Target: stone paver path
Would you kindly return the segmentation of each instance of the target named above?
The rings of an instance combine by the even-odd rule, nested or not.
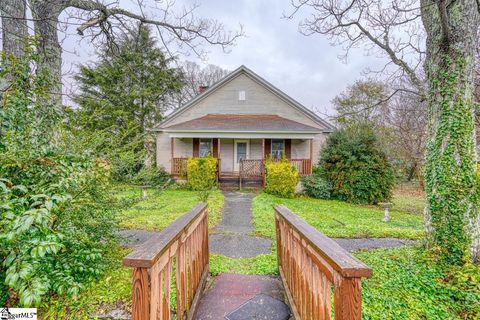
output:
[[[269,239],[247,235],[253,230],[251,206],[252,208],[252,200],[255,194],[251,193],[229,192],[224,192],[225,202],[222,218],[219,224],[215,227],[209,238],[209,248],[211,253],[218,253],[233,258],[245,258],[257,256],[257,255],[270,253],[272,241]]]

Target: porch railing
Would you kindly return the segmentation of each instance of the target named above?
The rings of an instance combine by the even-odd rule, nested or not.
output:
[[[331,239],[322,234],[283,206],[275,206],[275,215],[277,242],[277,252],[279,269],[295,318],[299,320],[331,319],[331,290],[333,286],[334,302],[334,320],[361,320],[361,277],[371,277],[372,271],[369,267],[352,256]]]
[[[176,158],[172,158],[171,166],[172,164],[171,173],[172,175],[178,177],[185,178],[187,173],[187,162],[188,158],[184,157],[178,157]]]
[[[176,300],[177,320],[191,319],[200,298],[207,276],[209,268],[208,229],[208,213],[206,204],[200,204],[187,213],[176,220],[157,235],[153,237],[123,259],[124,266],[133,267],[132,298],[132,320],[156,319],[163,320],[171,318],[171,311],[170,302],[172,279],[172,267],[174,268],[176,283]]]
[[[310,159],[291,159],[290,161],[297,169],[298,174],[301,176],[309,175],[312,174],[312,164]]]
[[[264,160],[260,159],[241,159],[239,167],[239,174],[240,178],[262,178],[264,173]],[[186,178],[187,172],[187,162],[188,158],[184,157],[176,157],[172,159],[172,167],[171,172],[173,176],[177,177]],[[297,169],[299,176],[303,176],[312,174],[312,163],[310,159],[291,159],[290,161]],[[218,159],[217,168],[217,177],[220,177],[221,159]]]

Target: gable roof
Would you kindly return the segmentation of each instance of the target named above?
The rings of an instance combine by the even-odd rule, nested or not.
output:
[[[165,132],[180,132],[184,131],[193,132],[209,132],[222,131],[245,132],[285,132],[308,133],[321,133],[320,129],[275,115],[263,114],[208,114],[208,115],[173,125],[164,127]]]
[[[165,127],[172,119],[176,118],[215,91],[239,75],[243,73],[261,85],[294,108],[301,112],[306,116],[312,120],[325,128],[322,132],[331,132],[334,130],[334,126],[322,119],[313,112],[277,88],[244,65],[242,65],[217,82],[205,91],[194,98],[171,114],[165,119],[154,127],[152,131],[162,131]]]

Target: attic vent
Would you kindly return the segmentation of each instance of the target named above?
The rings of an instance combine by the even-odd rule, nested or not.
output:
[[[245,91],[241,90],[243,91],[239,91],[238,98],[239,101],[244,101],[246,100],[246,96]]]

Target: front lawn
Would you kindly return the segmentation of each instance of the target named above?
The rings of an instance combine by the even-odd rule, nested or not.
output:
[[[166,227],[179,217],[188,211],[199,203],[198,193],[193,191],[181,190],[169,190],[160,191],[149,190],[149,197],[145,200],[140,201],[120,213],[119,217],[120,221],[119,226],[123,229],[140,229],[154,231],[160,231]],[[216,225],[221,217],[221,211],[223,207],[224,199],[223,195],[219,189],[211,192],[208,202],[209,210],[209,226],[212,227]],[[125,186],[117,191],[123,197],[141,196],[141,192],[140,188]]]
[[[464,267],[440,267],[438,263],[431,259],[422,246],[356,252],[355,256],[370,266],[374,271],[373,277],[362,281],[362,295],[363,319],[374,320],[429,319],[480,319],[480,270],[478,266],[468,265]],[[421,239],[423,234],[422,218],[418,215],[395,211],[392,214],[392,222],[386,224],[381,221],[383,214],[380,209],[353,205],[337,201],[318,200],[302,197],[291,199],[283,199],[260,193],[253,201],[255,234],[274,238],[274,225],[272,204],[283,204],[322,232],[334,237],[387,236]],[[111,267],[101,279],[89,285],[74,299],[66,297],[51,297],[43,302],[40,311],[43,319],[90,319],[92,315],[99,311],[107,311],[115,307],[129,309],[131,302],[131,269],[121,266],[121,260],[131,249],[115,248],[109,258],[112,262]],[[149,199],[140,202],[130,201],[131,206],[120,214],[122,227],[160,230],[194,206],[199,201],[195,193],[182,190],[168,190],[160,193],[151,193]],[[235,259],[216,254],[210,254],[210,269],[212,276],[223,272],[231,272],[247,274],[277,275],[277,268],[275,242],[271,253],[251,258]],[[223,195],[216,190],[209,201],[211,226],[218,221],[223,203]],[[119,198],[127,199],[142,196],[139,188],[123,187],[118,190]]]
[[[387,223],[382,221],[383,213],[382,209],[371,207],[365,207],[334,200],[323,200],[304,197],[299,197],[291,199],[287,199],[276,197],[263,193],[254,198],[252,207],[253,213],[253,220],[256,234],[262,236],[274,238],[275,234],[273,205],[281,204],[286,206],[293,212],[301,217],[307,222],[326,235],[331,237],[346,238],[375,237],[389,237],[413,239],[422,239],[424,235],[423,221],[421,216],[406,213],[395,210],[391,212],[391,221]]]

